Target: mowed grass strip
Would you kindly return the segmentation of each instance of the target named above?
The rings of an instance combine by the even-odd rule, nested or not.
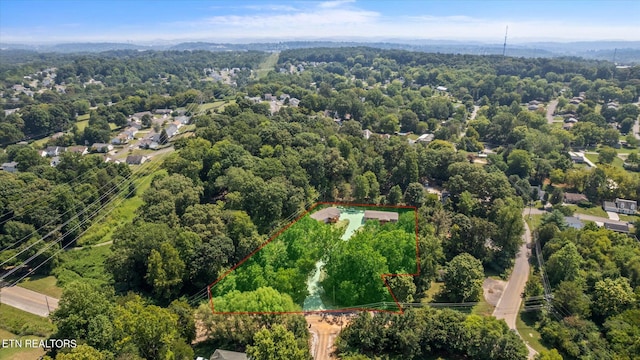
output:
[[[40,276],[32,276],[25,279],[25,281],[21,282],[19,286],[27,289],[59,299],[61,297],[63,289],[57,285],[57,279],[53,276],[48,276],[44,277]]]
[[[1,304],[0,307],[0,328],[16,335],[24,336],[33,335],[43,337],[47,337],[55,332],[55,326],[47,318],[38,316],[21,310],[5,304]]]
[[[9,360],[40,359],[45,353],[43,348],[28,348],[15,346],[13,347],[0,347],[0,359]],[[20,336],[0,328],[0,339],[5,340],[20,340],[24,342],[26,340],[45,340],[45,337],[27,336]],[[4,307],[5,305],[0,306],[0,307]]]

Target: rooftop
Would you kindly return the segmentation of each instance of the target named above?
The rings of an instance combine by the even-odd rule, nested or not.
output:
[[[397,212],[384,211],[366,210],[364,216],[364,220],[374,219],[382,221],[398,221],[399,215]]]

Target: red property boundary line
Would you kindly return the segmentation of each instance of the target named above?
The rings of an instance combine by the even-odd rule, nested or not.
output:
[[[206,288],[209,298],[210,306],[213,314],[224,315],[263,315],[308,314],[338,313],[357,312],[377,312],[386,313],[403,314],[404,310],[397,299],[390,286],[387,279],[393,277],[409,276],[416,277],[420,275],[420,263],[418,233],[418,216],[417,207],[413,206],[399,205],[358,204],[340,202],[316,202],[299,216],[275,233],[265,242],[239,262],[228,270]],[[318,310],[306,311],[259,312],[216,312],[214,306],[211,288],[227,276],[263,248],[294,224],[313,210],[320,205],[330,205],[350,207],[373,207],[384,208],[407,209],[413,209],[415,220],[416,261],[416,273],[408,274],[381,274],[381,279],[387,288],[398,308],[398,311],[381,309],[361,308],[356,307],[352,308]]]

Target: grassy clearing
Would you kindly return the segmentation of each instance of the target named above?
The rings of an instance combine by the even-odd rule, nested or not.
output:
[[[205,112],[208,110],[212,109],[212,110],[220,107],[225,104],[225,101],[221,100],[222,101],[218,101],[207,103],[201,104],[198,110],[200,112]]]
[[[55,332],[55,327],[47,318],[38,316],[4,304],[0,305],[0,328],[17,335],[23,336],[32,335],[44,337],[47,337]]]
[[[41,348],[33,348],[5,347],[7,348],[0,347],[0,359],[9,360],[40,359],[46,352]],[[23,341],[29,339],[44,340],[44,337],[28,336],[19,336],[11,332],[1,329],[0,330],[0,339],[13,340],[21,340]]]
[[[471,309],[471,313],[477,315],[486,316],[490,316],[492,315],[495,308],[494,306],[490,304],[485,300],[484,296],[480,295],[480,300],[477,305],[476,305]]]
[[[82,121],[78,121],[76,124],[76,125],[80,131],[82,131],[88,126],[89,122],[89,120],[84,120]]]
[[[585,208],[575,205],[565,205],[568,207],[575,213],[580,214],[596,216],[607,218],[608,216],[606,212],[599,206],[594,206],[589,208]]]
[[[533,231],[540,226],[542,219],[543,215],[532,215],[530,216],[528,215],[524,217],[527,224],[529,227],[530,231]]]
[[[623,169],[623,160],[618,157],[615,157],[611,165],[618,168]],[[598,154],[585,154],[585,157],[595,164],[598,164]]]
[[[423,302],[430,302],[434,301],[437,295],[441,292],[444,285],[444,283],[442,282],[438,282],[432,281],[429,290],[427,290],[423,299]]]
[[[535,329],[535,320],[532,312],[523,313],[521,312],[516,320],[516,327],[525,342],[535,350],[540,353],[540,352],[550,350],[541,343],[541,336],[539,332]]]
[[[110,245],[106,245],[67,251],[60,255],[60,263],[53,272],[58,279],[58,283],[62,286],[78,280],[100,286],[111,282],[111,277],[107,272],[105,266],[105,261],[112,253]]]
[[[274,70],[277,63],[279,57],[279,53],[273,53],[270,55],[261,63],[256,71],[256,76],[259,80],[260,79],[266,76],[269,72],[270,71]]]
[[[53,276],[48,276],[44,277],[40,276],[34,276],[28,277],[24,281],[20,283],[20,287],[21,287],[44,294],[58,299],[61,297],[63,289],[57,285],[57,279]]]
[[[150,186],[151,181],[155,175],[163,174],[166,170],[156,170],[155,172],[145,175],[142,179],[142,181],[137,183],[136,195],[130,198],[124,200],[108,215],[100,222],[94,223],[78,241],[79,246],[98,244],[110,241],[112,236],[115,231],[124,225],[133,221],[136,210],[143,204],[142,195]],[[162,156],[160,159],[154,159],[154,161],[161,161]]]

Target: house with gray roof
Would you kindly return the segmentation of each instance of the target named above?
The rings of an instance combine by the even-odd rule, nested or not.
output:
[[[310,215],[310,217],[318,221],[326,223],[334,223],[338,221],[341,213],[339,209],[335,207],[329,207],[320,210]]]
[[[244,353],[232,351],[218,349],[211,355],[210,360],[248,360],[248,356]]]
[[[366,210],[364,216],[364,221],[372,220],[376,220],[382,223],[393,222],[397,222],[399,218],[399,214],[397,212],[383,211],[370,210]]]

